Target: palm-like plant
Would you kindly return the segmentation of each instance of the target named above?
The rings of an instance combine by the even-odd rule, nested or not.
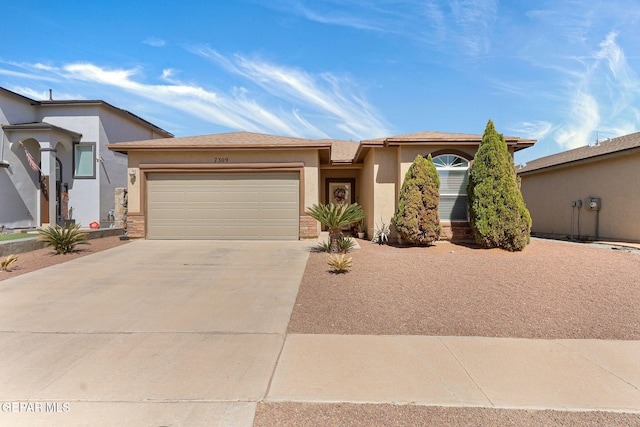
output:
[[[87,234],[81,231],[80,230],[80,224],[69,224],[68,226],[62,227],[56,226],[56,228],[48,227],[37,231],[41,235],[38,239],[38,241],[43,242],[48,246],[53,247],[57,254],[66,254],[74,251],[77,244],[90,244],[87,240]]]
[[[361,207],[358,203],[338,205],[332,203],[324,205],[314,205],[306,211],[307,214],[327,227],[329,232],[331,252],[336,253],[340,252],[339,239],[343,234],[342,228],[360,220],[364,218],[365,214]]]

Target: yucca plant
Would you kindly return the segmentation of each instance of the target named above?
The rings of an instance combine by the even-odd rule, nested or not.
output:
[[[365,217],[365,214],[361,207],[358,203],[337,205],[331,203],[324,205],[314,205],[306,211],[307,214],[327,227],[329,232],[331,252],[336,253],[340,252],[339,239],[342,234],[342,228],[359,221]]]
[[[331,253],[331,249],[330,242],[319,242],[316,248],[317,252],[324,252]]]
[[[356,244],[353,238],[352,238],[348,236],[340,236],[338,240],[338,243],[340,250],[341,253],[345,254],[348,252],[353,249],[353,248]]]
[[[0,262],[0,271],[9,271],[9,267],[18,260],[18,256],[11,254],[9,255],[8,255],[4,261]]]
[[[346,273],[351,269],[352,265],[352,257],[348,257],[344,254],[331,254],[328,259],[327,263],[332,269],[333,273]]]
[[[49,227],[37,231],[41,236],[37,240],[44,243],[49,247],[51,247],[55,250],[57,254],[66,254],[75,251],[76,245],[81,244],[89,244],[86,233],[80,231],[80,224],[69,224],[64,227],[56,226],[55,228]]]

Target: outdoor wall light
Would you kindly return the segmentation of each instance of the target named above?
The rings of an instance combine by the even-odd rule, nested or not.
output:
[[[129,172],[130,180],[132,184],[135,182],[136,176],[136,170],[134,169],[130,169]]]

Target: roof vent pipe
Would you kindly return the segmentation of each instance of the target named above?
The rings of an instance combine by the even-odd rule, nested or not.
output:
[[[52,90],[50,87],[49,92],[49,100],[52,101],[53,101]]]

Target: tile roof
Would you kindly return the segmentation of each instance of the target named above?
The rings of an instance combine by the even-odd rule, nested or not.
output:
[[[170,150],[191,148],[239,149],[262,148],[323,148],[330,149],[331,145],[331,140],[316,140],[279,136],[247,132],[231,132],[233,133],[213,134],[174,138],[166,138],[116,143],[107,145],[108,148],[119,152],[127,152],[131,150],[165,149]]]
[[[518,174],[522,174],[561,165],[566,165],[584,160],[591,159],[640,147],[640,132],[602,141],[595,145],[581,147],[556,154],[544,157],[529,162],[524,166],[517,169]]]

